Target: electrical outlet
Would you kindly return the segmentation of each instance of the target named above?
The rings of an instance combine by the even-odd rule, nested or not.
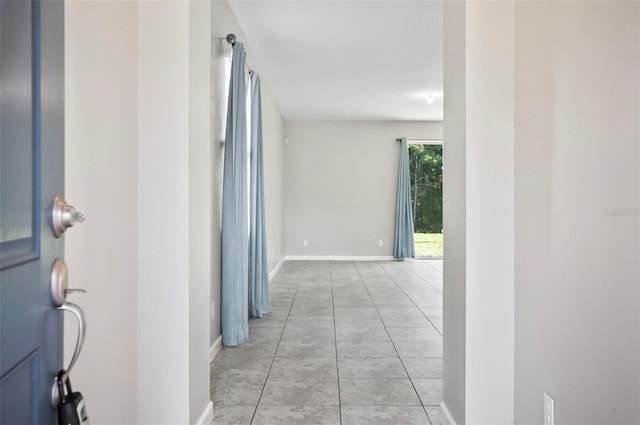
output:
[[[214,320],[215,312],[215,302],[213,301],[211,301],[211,307],[210,312],[211,316],[211,320]]]
[[[544,425],[554,425],[555,420],[554,417],[554,400],[546,393],[544,393]]]
[[[303,246],[308,246],[308,240],[303,240]]]
[[[378,242],[378,246],[381,247],[383,246],[383,240],[379,240]]]

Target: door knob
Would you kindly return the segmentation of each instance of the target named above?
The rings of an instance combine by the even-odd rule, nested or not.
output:
[[[52,214],[52,225],[55,236],[59,238],[66,230],[68,228],[74,226],[77,222],[81,222],[85,221],[86,217],[84,213],[80,211],[76,211],[74,207],[66,203],[65,200],[58,196],[56,196],[53,201]]]

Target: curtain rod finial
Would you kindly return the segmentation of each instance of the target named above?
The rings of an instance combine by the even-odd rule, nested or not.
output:
[[[236,35],[232,33],[229,33],[226,37],[226,41],[232,45],[235,45],[236,39]]]

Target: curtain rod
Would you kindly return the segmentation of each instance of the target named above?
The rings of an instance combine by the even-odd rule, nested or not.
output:
[[[440,142],[443,140],[441,139],[419,139],[407,138],[406,137],[407,141],[435,141]],[[396,138],[395,141],[398,142],[402,141],[402,139],[400,138]]]
[[[228,33],[226,37],[222,38],[223,37],[219,38],[220,44],[221,46],[222,44],[222,40],[226,40],[227,42],[233,46],[234,46],[237,40],[236,35],[232,33]],[[245,68],[246,70],[249,74],[254,73],[256,72],[245,64]]]
[[[231,44],[232,46],[235,45],[236,39],[236,35],[232,33],[230,33],[224,38],[220,38],[220,43],[222,40],[226,40],[229,44]]]

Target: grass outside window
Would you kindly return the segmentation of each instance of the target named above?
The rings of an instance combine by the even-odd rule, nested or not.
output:
[[[414,233],[415,251],[416,257],[443,257],[443,233]]]

